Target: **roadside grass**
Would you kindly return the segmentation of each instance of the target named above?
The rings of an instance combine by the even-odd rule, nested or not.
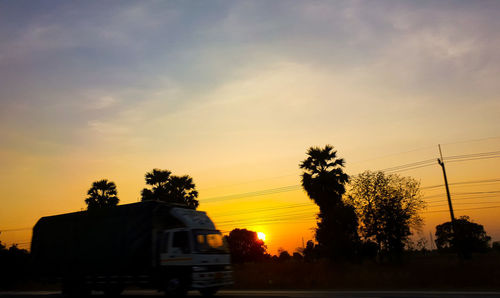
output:
[[[282,263],[275,262],[238,264],[233,266],[235,283],[234,289],[324,289],[355,290],[372,289],[389,290],[406,289],[421,290],[432,289],[451,290],[455,289],[468,290],[500,290],[500,254],[491,253],[483,255],[477,255],[471,260],[458,260],[455,255],[443,255],[415,256],[399,263],[385,263],[365,262],[358,264],[347,263],[337,264],[326,261],[311,263],[290,260]]]

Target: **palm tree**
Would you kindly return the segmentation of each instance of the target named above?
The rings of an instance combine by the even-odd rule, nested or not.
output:
[[[186,204],[189,208],[194,209],[198,208],[199,203],[196,199],[198,196],[198,191],[195,190],[195,185],[193,182],[192,178],[187,175],[183,176],[171,176],[168,184],[166,185],[167,195],[171,201]]]
[[[337,158],[337,153],[331,145],[326,145],[324,148],[314,147],[309,148],[307,152],[308,157],[300,164],[300,168],[304,170],[302,177],[302,185],[312,200],[320,207],[320,211],[323,211],[330,206],[335,206],[341,202],[342,196],[345,192],[345,185],[349,180],[349,176],[343,172],[344,162],[343,158]]]
[[[153,186],[153,189],[158,189],[163,187],[168,181],[171,174],[171,172],[167,170],[154,169],[150,172],[146,173],[145,177],[146,181],[146,184]]]
[[[189,208],[194,209],[198,208],[199,202],[195,199],[198,197],[198,193],[195,188],[195,185],[192,178],[188,175],[182,176],[177,176],[171,175],[171,172],[167,170],[154,169],[150,172],[146,173],[145,177],[146,179],[146,184],[151,185],[151,189],[145,188],[141,191],[142,201],[156,200],[175,203],[184,204]]]
[[[147,172],[145,175],[146,184],[152,186],[151,189],[144,188],[141,192],[142,201],[157,200],[162,200],[162,201],[166,200],[166,191],[165,187],[168,182],[170,178],[171,172],[167,170],[154,169],[150,172]]]
[[[319,207],[318,221],[316,231],[316,236],[320,249],[320,254],[334,258],[352,256],[354,250],[355,244],[358,240],[357,227],[358,227],[357,218],[353,206],[343,204],[342,197],[345,192],[345,186],[349,180],[349,176],[343,171],[344,161],[342,158],[337,158],[337,153],[331,145],[327,145],[323,148],[315,147],[310,147],[307,152],[308,157],[298,166],[303,169],[302,180],[302,186],[309,196]]]
[[[87,210],[92,210],[100,208],[112,207],[117,205],[119,201],[117,194],[116,186],[114,182],[111,182],[106,179],[104,179],[97,181],[93,182],[92,187],[88,191],[88,197],[84,200],[88,206]]]

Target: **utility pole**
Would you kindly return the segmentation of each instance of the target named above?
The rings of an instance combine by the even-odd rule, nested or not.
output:
[[[444,179],[447,195],[448,202],[451,219],[451,222],[452,228],[454,231],[454,225],[455,219],[452,205],[449,188],[447,178],[445,167],[444,163],[441,148],[439,143],[438,146],[440,154],[440,158],[438,158],[438,162],[441,167],[442,167]]]
[[[453,237],[453,241],[456,245],[457,251],[459,258],[463,258],[465,253],[463,245],[463,240],[460,234],[457,230],[451,199],[446,173],[444,162],[440,145],[438,144],[440,155],[440,160],[438,157],[438,162],[442,168],[443,172],[448,201],[449,208],[451,219],[451,228]]]

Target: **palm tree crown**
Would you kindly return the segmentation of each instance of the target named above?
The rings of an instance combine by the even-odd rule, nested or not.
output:
[[[174,203],[185,204],[188,208],[195,209],[198,207],[199,203],[196,199],[198,197],[198,193],[195,188],[195,185],[192,178],[188,175],[182,176],[177,176],[171,175],[171,172],[167,170],[154,169],[150,172],[146,173],[145,177],[146,179],[146,184],[151,185],[151,189],[144,188],[141,193],[142,197],[142,201],[155,200]]]
[[[119,200],[117,196],[117,192],[115,183],[107,180],[108,179],[103,179],[98,181],[93,182],[92,187],[88,191],[88,197],[84,200],[88,206],[88,210],[110,207],[118,205]]]
[[[324,148],[314,147],[309,148],[307,152],[308,157],[300,164],[300,168],[304,170],[302,177],[302,185],[312,200],[319,206],[321,210],[329,206],[336,205],[340,202],[342,196],[345,192],[345,185],[349,180],[349,176],[343,171],[344,161],[342,158],[337,158],[337,151],[330,145],[326,145]]]

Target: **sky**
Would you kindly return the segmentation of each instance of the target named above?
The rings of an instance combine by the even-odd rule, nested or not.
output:
[[[0,232],[0,242],[29,246],[31,226],[42,216],[85,209],[84,198],[93,181],[105,178],[115,182],[121,203],[137,202],[145,185],[144,174],[154,168],[171,170],[175,175],[191,175],[199,191],[200,210],[205,210],[223,232],[242,227],[267,233],[266,242],[271,254],[282,248],[292,251],[314,237],[316,207],[301,189],[299,164],[310,146],[333,145],[346,162],[346,172],[353,175],[363,171],[383,169],[439,157],[437,144],[443,144],[443,155],[448,156],[500,151],[500,83],[500,2],[494,1],[85,1],[0,1]],[[448,167],[450,183],[500,179],[498,158],[454,162]],[[499,184],[495,181],[457,185],[455,191],[469,209],[495,206]],[[487,229],[494,239],[500,240],[500,224],[494,215],[499,209],[463,210]],[[436,165],[398,173],[419,179],[424,187],[443,184],[441,168]],[[425,237],[450,216],[430,199],[425,226],[420,233]],[[424,195],[443,200],[444,189],[428,189]]]

